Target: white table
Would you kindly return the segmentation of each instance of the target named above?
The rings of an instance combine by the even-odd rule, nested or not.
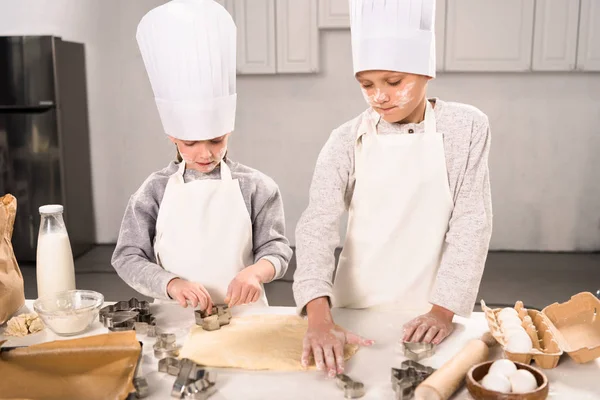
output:
[[[390,382],[391,367],[400,365],[403,359],[398,343],[403,325],[411,317],[393,312],[347,310],[335,309],[333,314],[337,323],[362,336],[377,341],[371,348],[362,348],[347,364],[345,373],[365,384],[366,394],[362,399],[393,399],[393,393]],[[309,372],[283,373],[217,369],[217,383],[218,391],[210,400],[241,399],[247,400],[290,399],[343,399],[343,394],[333,381],[320,372]],[[550,382],[550,399],[581,400],[600,400],[600,359],[584,365],[577,365],[565,354],[558,367],[552,370],[544,370]],[[488,328],[482,313],[474,313],[470,319],[456,318],[456,329],[452,336],[438,346],[435,356],[421,362],[426,365],[438,368],[460,350],[471,339],[480,337]],[[144,343],[143,358],[143,372],[148,381],[151,394],[149,400],[168,400],[175,377],[157,371],[157,361],[154,357],[152,346],[155,340],[139,334],[138,339]],[[156,317],[160,328],[176,334],[178,343],[182,345],[190,327],[195,324],[192,311],[173,304],[151,304],[151,311]],[[65,339],[54,334],[48,330],[23,338],[4,337],[0,327],[0,340],[9,339],[5,346],[20,346]],[[235,307],[232,315],[264,314],[294,314],[295,309],[290,307]],[[109,331],[97,321],[92,328],[81,337],[105,333]],[[471,399],[464,387],[452,398],[460,400]],[[33,301],[28,300],[22,312],[31,312]],[[502,355],[497,347],[491,356],[497,358]]]

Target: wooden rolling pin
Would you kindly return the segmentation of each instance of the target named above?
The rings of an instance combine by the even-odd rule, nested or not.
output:
[[[466,375],[471,367],[487,360],[489,353],[489,348],[495,345],[496,341],[490,333],[486,332],[480,339],[475,339],[469,342],[462,350],[419,385],[415,391],[415,400],[447,400],[462,384]]]

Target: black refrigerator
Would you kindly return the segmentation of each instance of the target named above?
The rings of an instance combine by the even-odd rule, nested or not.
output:
[[[38,232],[40,219],[38,208],[45,204],[62,204],[65,208],[64,217],[75,258],[90,249],[95,241],[95,224],[92,194],[90,148],[85,67],[85,53],[83,44],[65,41],[53,36],[24,36],[12,37],[0,36],[0,195],[11,192],[17,199],[17,213],[13,235],[13,246],[16,258],[21,263],[35,262]]]

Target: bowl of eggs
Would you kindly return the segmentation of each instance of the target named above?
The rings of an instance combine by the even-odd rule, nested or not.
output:
[[[475,400],[543,400],[547,398],[549,390],[547,377],[537,369],[525,364],[513,362],[507,359],[500,359],[500,360],[481,363],[471,368],[467,374],[466,381],[468,391]]]

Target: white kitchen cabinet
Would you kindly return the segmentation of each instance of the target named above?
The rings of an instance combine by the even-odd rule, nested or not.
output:
[[[567,71],[575,69],[576,61],[580,0],[537,0],[535,12],[535,24],[532,69],[539,71]]]
[[[317,14],[317,0],[277,0],[276,7],[277,59],[277,73],[313,73],[318,71],[318,48],[319,40]]]
[[[322,29],[332,29],[349,28],[350,24],[349,19],[349,0],[319,0],[318,3],[319,7],[318,12],[318,26]]]
[[[276,74],[276,51],[275,28],[275,0],[233,0],[232,14],[234,18],[237,28],[237,66],[238,74]],[[226,6],[228,1],[225,1]]]
[[[600,0],[581,0],[581,6],[579,32],[579,37],[577,63],[577,69],[583,71],[600,71]]]
[[[447,4],[445,69],[449,71],[526,71],[531,69],[534,14],[534,0],[448,0]]]

